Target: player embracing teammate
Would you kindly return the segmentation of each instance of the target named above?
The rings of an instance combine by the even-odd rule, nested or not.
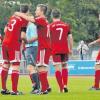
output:
[[[43,4],[38,4],[40,5],[37,5],[35,13],[36,18],[31,18],[33,17],[28,16],[23,13],[16,12],[15,14],[18,16],[19,16],[31,22],[35,23],[36,27],[37,25],[38,39],[38,46],[37,61],[38,71],[40,83],[41,83],[41,90],[39,94],[48,94],[49,91],[51,91],[51,87],[50,89],[47,77],[47,71],[48,73],[47,68],[49,62],[49,58],[51,54],[50,45],[50,38],[48,34],[48,22],[45,15],[46,15],[47,10],[47,6]]]
[[[52,12],[52,18],[53,22],[50,24],[48,24],[48,22],[46,18],[47,6],[43,4],[40,4],[36,6],[35,17],[27,16],[25,13],[21,12],[16,12],[15,15],[17,18],[17,20],[24,19],[25,19],[26,23],[28,21],[32,22],[37,26],[38,40],[38,44],[37,63],[39,79],[41,84],[41,91],[38,93],[41,94],[49,94],[47,93],[51,91],[51,89],[49,85],[47,77],[48,71],[47,69],[49,61],[50,56],[52,56],[53,62],[55,69],[56,69],[55,74],[60,90],[60,92],[68,92],[67,86],[68,78],[68,74],[67,63],[69,54],[72,54],[73,40],[73,38],[70,30],[70,26],[62,21],[61,20],[61,14],[59,10],[58,9],[54,9]],[[10,65],[10,58],[12,62],[17,60],[18,61],[13,63],[15,67],[14,67],[12,75],[12,90],[11,94],[16,95],[21,93],[19,91],[18,93],[17,87],[19,74],[18,70],[19,62],[19,53],[20,43],[17,41],[18,39],[15,41],[16,37],[20,35],[19,33],[16,33],[16,36],[14,40],[15,33],[12,37],[8,34],[5,36],[3,44],[3,48],[2,48],[4,52],[3,53],[5,61],[3,69],[1,74],[2,80],[2,89],[4,89],[0,92],[3,94],[7,94],[11,93],[6,89],[6,81],[8,73],[8,69]],[[9,32],[11,32],[12,31],[16,23],[15,19],[12,19],[11,23],[12,24],[7,26]],[[10,47],[11,46],[16,47],[15,48],[13,52],[8,51]],[[16,58],[11,58],[13,53],[14,53]],[[4,45],[7,43],[10,42],[10,45],[7,44],[8,45]],[[19,46],[15,46],[15,43]],[[9,42],[8,37],[8,35],[10,40]],[[23,25],[23,22],[22,24],[19,25]],[[14,29],[14,30],[18,30],[16,29]],[[61,70],[60,68],[61,65]],[[24,27],[26,27],[25,25]],[[12,42],[13,40],[14,42]],[[19,26],[18,27],[19,29]],[[6,57],[8,58],[5,58]]]
[[[72,53],[73,40],[72,35],[70,31],[70,26],[62,21],[61,20],[61,14],[59,10],[57,9],[53,10],[52,13],[52,17],[53,21],[49,26],[45,16],[47,9],[46,5],[42,4],[38,4],[35,13],[36,14],[36,18],[32,18],[22,13],[17,12],[16,15],[17,15],[23,18],[36,24],[37,25],[38,35],[38,49],[37,64],[39,72],[39,77],[41,85],[41,94],[48,94],[48,91],[50,91],[50,89],[47,78],[47,72],[46,68],[48,65],[50,55],[52,55],[53,60],[54,64],[56,70],[55,75],[60,88],[60,92],[68,92],[67,86],[68,76],[67,64],[66,61],[68,61],[68,55]],[[62,69],[60,71],[60,67],[61,65]],[[69,42],[69,46],[68,43]],[[68,40],[69,38],[69,41]]]
[[[21,53],[20,54],[21,38],[21,29],[23,32],[24,27],[26,27],[28,22],[24,19],[20,17],[13,15],[12,15],[9,20],[7,25],[6,25],[4,30],[5,34],[5,36],[3,40],[2,47],[2,51],[4,63],[2,66],[1,79],[2,87],[1,94],[5,95],[9,94],[14,95],[19,95],[23,93],[21,92],[20,92],[17,90],[19,77],[19,69],[21,57],[20,55]],[[11,66],[12,64],[12,72],[11,76],[12,86],[12,91],[10,92],[7,88],[6,86],[8,74],[9,69]],[[26,5],[22,5],[20,11],[25,14],[27,14],[28,10],[28,6]]]

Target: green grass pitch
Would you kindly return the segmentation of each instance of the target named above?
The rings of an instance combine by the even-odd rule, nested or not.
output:
[[[20,76],[19,85],[19,90],[23,91],[26,94],[17,96],[5,95],[1,95],[0,93],[0,100],[99,100],[100,98],[100,91],[90,91],[88,90],[91,86],[93,82],[93,77],[89,76],[91,77],[83,77],[85,76],[79,77],[74,77],[70,76],[69,79],[68,87],[69,91],[68,93],[59,93],[58,86],[54,77],[49,77],[49,81],[52,88],[52,92],[50,94],[44,95],[36,95],[30,94],[31,88],[31,83],[28,76]],[[11,88],[11,83],[10,78],[9,76],[7,86],[10,91]],[[0,84],[0,90],[1,88],[1,82]]]

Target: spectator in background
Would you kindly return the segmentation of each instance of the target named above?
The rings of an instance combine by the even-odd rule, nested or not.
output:
[[[83,60],[87,59],[87,55],[89,48],[88,47],[83,40],[81,42],[80,40],[79,46],[78,44],[77,50],[79,53],[80,59]]]

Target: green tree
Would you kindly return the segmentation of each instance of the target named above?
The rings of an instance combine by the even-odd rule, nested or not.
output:
[[[61,10],[62,16],[62,20],[70,24],[72,29],[72,32],[74,37],[74,41],[77,42],[81,40],[83,40],[87,41],[87,42],[97,38],[98,34],[100,31],[100,23],[98,19],[98,16],[100,12],[100,0],[0,0],[0,28],[2,31],[3,34],[3,29],[9,18],[13,13],[18,6],[19,5],[25,3],[29,4],[32,12],[34,12],[37,4],[38,4],[42,3],[47,4],[50,9],[57,8],[59,8]],[[47,11],[49,12],[49,22],[50,20],[50,14],[51,10]]]

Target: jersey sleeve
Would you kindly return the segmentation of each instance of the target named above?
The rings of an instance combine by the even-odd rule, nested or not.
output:
[[[47,25],[44,19],[42,18],[35,18],[35,24],[38,26],[43,26]]]

